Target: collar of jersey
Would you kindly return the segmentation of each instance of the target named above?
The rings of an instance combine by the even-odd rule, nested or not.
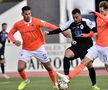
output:
[[[27,25],[29,25],[32,21],[32,17],[31,17],[29,22],[26,22],[24,19],[24,23]]]

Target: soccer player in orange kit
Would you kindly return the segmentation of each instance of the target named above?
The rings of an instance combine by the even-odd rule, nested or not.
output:
[[[96,12],[92,11],[94,12],[91,12],[91,14],[97,16],[97,21],[96,19],[97,27],[97,33],[96,40],[96,44],[94,45],[89,49],[88,48],[88,53],[86,54],[84,59],[82,60],[80,65],[75,68],[74,70],[70,71],[70,74],[69,72],[68,76],[62,74],[58,72],[57,73],[59,77],[67,83],[75,76],[77,75],[82,71],[83,71],[86,66],[90,64],[89,63],[96,59],[98,56],[99,58],[104,64],[107,71],[108,73],[108,2],[106,1],[101,1],[99,4],[99,9],[100,13]],[[50,33],[49,34],[50,36]]]
[[[20,56],[18,62],[18,71],[20,75],[23,80],[19,86],[18,85],[18,90],[21,90],[25,88],[25,87],[30,81],[27,77],[25,72],[24,70],[26,67],[26,63],[32,58],[30,57],[35,57],[40,59],[41,62],[48,72],[51,79],[54,85],[54,88],[57,89],[58,89],[57,83],[56,76],[55,72],[51,64],[48,56],[46,51],[44,47],[45,40],[43,34],[41,30],[41,27],[43,27],[53,30],[57,28],[58,27],[54,25],[39,19],[35,18],[31,16],[31,8],[29,6],[25,6],[22,8],[22,12],[23,20],[21,20],[15,23],[8,36],[13,43],[17,46],[19,47],[21,45],[21,41],[15,39],[13,35],[15,34],[15,32],[19,31],[21,35],[23,41],[22,45],[22,49],[20,53]]]

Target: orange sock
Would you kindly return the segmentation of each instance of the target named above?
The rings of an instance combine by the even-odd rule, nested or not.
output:
[[[82,70],[86,67],[82,64],[81,64],[74,69],[75,70],[70,71],[70,73],[68,75],[69,79],[73,79],[71,78],[77,75],[82,71],[84,71]]]
[[[24,71],[20,72],[19,73],[23,80],[26,80],[27,79],[26,72],[23,70]]]
[[[53,69],[52,71],[48,71],[50,77],[54,85],[55,85],[57,81],[55,71]]]

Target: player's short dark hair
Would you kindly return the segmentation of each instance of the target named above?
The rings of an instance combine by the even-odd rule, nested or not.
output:
[[[74,8],[76,9],[73,9],[72,14],[76,14],[77,13],[81,14],[80,10],[78,8]]]
[[[99,3],[99,7],[103,7],[104,9],[108,9],[108,2],[106,1],[102,1]]]
[[[7,23],[2,23],[2,26],[7,25]]]
[[[26,11],[27,10],[31,10],[31,7],[27,6],[25,6],[22,8],[22,12]]]

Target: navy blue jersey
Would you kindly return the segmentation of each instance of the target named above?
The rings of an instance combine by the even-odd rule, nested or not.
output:
[[[4,51],[5,44],[8,34],[7,32],[3,31],[1,31],[0,34],[0,43],[2,44],[2,48],[0,48]]]
[[[74,45],[78,46],[79,50],[81,48],[82,49],[86,49],[92,46],[93,44],[92,38],[90,37],[86,38],[78,37],[76,37],[83,33],[88,34],[86,33],[90,33],[90,31],[96,26],[88,19],[82,18],[82,20],[80,24],[77,24],[73,21],[69,21],[65,23],[65,24],[60,27],[61,30],[63,31],[69,29],[71,30],[72,36],[74,43],[72,44],[76,44]]]

